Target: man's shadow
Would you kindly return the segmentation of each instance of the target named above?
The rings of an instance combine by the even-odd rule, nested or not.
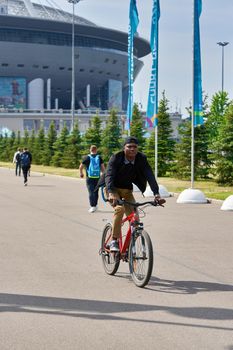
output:
[[[155,291],[163,293],[184,294],[195,294],[203,292],[233,292],[233,285],[224,284],[212,282],[198,281],[179,281],[163,279],[160,279],[152,276],[149,283],[148,288],[149,288]]]

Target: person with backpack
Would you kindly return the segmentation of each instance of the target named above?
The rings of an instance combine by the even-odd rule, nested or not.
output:
[[[18,149],[15,153],[13,159],[13,164],[14,162],[16,166],[15,167],[15,174],[17,177],[18,173],[20,177],[21,175],[21,157],[22,151],[19,147]]]
[[[84,158],[79,167],[80,175],[81,179],[85,176],[83,171],[85,167],[86,171],[86,183],[89,195],[89,200],[90,206],[89,213],[93,213],[97,210],[98,196],[98,191],[95,191],[95,188],[99,180],[101,172],[102,173],[104,173],[105,169],[104,163],[103,160],[100,155],[97,154],[97,148],[94,144],[90,148],[90,154],[84,157]]]
[[[29,170],[31,166],[32,159],[32,155],[31,154],[26,147],[25,149],[24,147],[23,152],[21,155],[21,165],[23,173],[24,179],[24,186],[28,186],[27,185],[28,180],[27,179]]]

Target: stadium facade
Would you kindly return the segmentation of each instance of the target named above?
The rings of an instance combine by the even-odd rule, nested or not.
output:
[[[42,124],[46,131],[53,120],[59,133],[64,124],[71,127],[72,46],[72,26],[74,20],[75,43],[74,52],[75,70],[75,120],[79,121],[80,132],[84,133],[89,126],[89,119],[98,112],[103,122],[103,127],[109,115],[109,109],[114,108],[118,110],[119,119],[124,127],[125,113],[127,107],[128,89],[128,33],[98,26],[88,20],[65,11],[58,7],[54,7],[33,3],[29,0],[0,0],[0,133],[29,130],[33,129],[37,132]],[[149,42],[137,35],[134,41],[134,80],[143,66],[142,58],[151,52]],[[64,0],[64,5],[68,3]]]
[[[59,9],[32,3],[28,0],[0,0],[0,104],[1,108],[42,109],[70,109],[71,103],[72,54],[72,14]],[[75,30],[75,109],[82,109],[89,107],[105,110],[115,107],[119,110],[125,110],[127,102],[128,72],[127,52],[128,44],[128,33],[101,27],[79,16],[74,16]],[[137,36],[135,40],[134,58],[135,68],[135,78],[144,64],[139,60],[150,52],[149,43],[144,39]]]

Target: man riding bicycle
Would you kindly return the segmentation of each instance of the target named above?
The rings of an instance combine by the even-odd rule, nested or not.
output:
[[[126,201],[135,202],[133,194],[133,183],[144,193],[146,189],[147,181],[155,197],[155,201],[164,202],[164,200],[160,198],[158,185],[152,170],[145,155],[138,151],[138,139],[132,136],[133,137],[127,137],[125,141],[123,150],[115,154],[110,158],[105,175],[105,182],[108,199],[114,208],[114,213],[112,233],[112,240],[110,243],[110,251],[115,252],[119,251],[118,240],[120,236],[121,226],[121,222],[124,214],[129,215],[133,210],[132,206],[126,204],[123,206],[117,204],[117,200],[124,198]]]

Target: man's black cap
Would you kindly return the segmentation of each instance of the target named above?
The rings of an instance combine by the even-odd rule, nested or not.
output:
[[[132,136],[133,137],[130,136],[126,138],[123,145],[124,146],[127,144],[131,144],[132,143],[138,145],[138,141],[137,138]]]

